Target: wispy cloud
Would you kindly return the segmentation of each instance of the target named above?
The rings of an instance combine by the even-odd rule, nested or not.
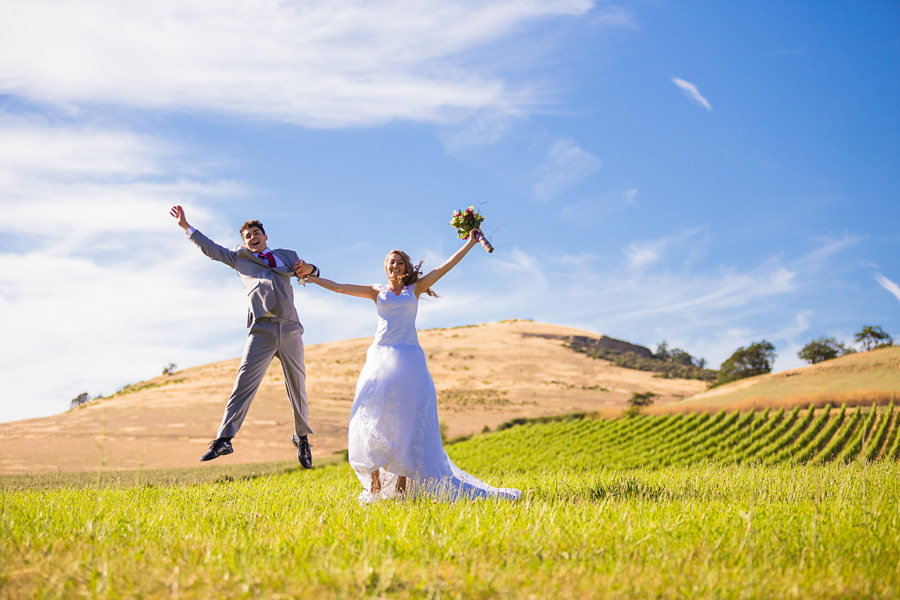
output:
[[[800,259],[807,268],[817,268],[824,264],[834,256],[843,252],[857,245],[866,238],[863,236],[846,233],[837,238],[830,236],[820,238],[814,241],[820,243],[818,247],[805,255]]]
[[[395,120],[443,122],[480,110],[517,113],[537,101],[530,83],[512,84],[488,66],[471,61],[466,54],[517,33],[532,22],[552,17],[586,15],[594,5],[590,0],[505,1],[482,4],[463,1],[295,3],[270,0],[252,2],[197,0],[160,0],[123,4],[114,0],[54,3],[9,0],[0,5],[0,92],[74,109],[105,103],[164,110],[200,109],[282,121],[316,127],[369,126]],[[611,23],[624,17],[613,14]]]
[[[701,95],[696,85],[680,78],[676,77],[672,77],[671,79],[674,84],[680,88],[687,98],[688,98],[693,102],[709,111],[713,110],[711,104],[705,97]]]
[[[602,193],[598,196],[579,201],[562,208],[559,213],[560,219],[574,227],[585,230],[589,230],[618,217],[622,213],[636,205],[637,189],[632,188],[624,191],[614,191]]]
[[[775,264],[771,261],[751,270],[741,271],[729,268],[722,269],[719,273],[696,274],[682,281],[678,280],[679,275],[669,274],[655,274],[650,277],[665,287],[655,292],[656,300],[665,299],[665,302],[635,303],[626,315],[633,318],[638,317],[645,318],[652,315],[694,313],[701,314],[706,311],[721,311],[739,308],[760,299],[786,293],[796,289],[796,273],[789,269]],[[685,283],[691,283],[691,293],[685,293]]]
[[[796,302],[819,279],[820,269],[829,265],[807,260],[807,254],[785,261],[779,256],[764,258],[744,268],[691,260],[701,229],[692,229],[638,247],[650,257],[639,270],[634,268],[634,257],[624,253],[618,262],[609,260],[609,256],[586,253],[574,254],[535,255],[518,247],[513,256],[495,252],[482,268],[467,264],[466,269],[489,269],[487,284],[457,280],[442,288],[441,317],[452,322],[478,322],[516,317],[569,325],[621,338],[650,347],[664,339],[717,366],[738,347],[764,338],[774,342],[779,351],[778,368],[797,367],[796,350],[797,338],[811,329],[812,312]],[[528,306],[527,314],[511,313],[509,307]]]
[[[558,140],[552,144],[548,151],[544,162],[539,168],[536,175],[537,180],[533,189],[535,197],[539,200],[545,202],[560,195],[594,173],[600,168],[601,160],[583,149],[573,140],[565,138]]]
[[[623,250],[631,269],[642,269],[658,261],[660,257],[661,252],[665,247],[667,243],[663,240],[650,243],[641,244],[632,242],[628,247]]]
[[[449,124],[438,129],[439,138],[450,155],[461,159],[466,158],[471,154],[500,140],[509,130],[518,117],[506,112],[488,110],[475,113],[460,123]]]
[[[599,25],[633,28],[637,26],[634,17],[631,12],[620,6],[610,5],[602,7],[597,7],[592,13],[591,21]]]
[[[900,285],[884,276],[884,275],[880,273],[876,273],[874,276],[875,280],[886,290],[890,293],[900,302]]]
[[[642,242],[632,242],[622,250],[628,262],[628,268],[632,270],[640,270],[656,263],[666,254],[666,249],[672,246],[683,247],[686,241],[693,238],[695,243],[689,244],[686,252],[677,251],[674,255],[679,263],[692,260],[696,255],[696,247],[699,242],[697,238],[705,229],[701,227],[687,229],[653,240]]]
[[[568,256],[544,257],[540,261],[542,270],[554,274],[545,291],[537,293],[529,280],[516,281],[512,273],[494,271],[499,280],[491,287],[499,296],[486,299],[486,306],[497,305],[496,318],[509,318],[509,306],[517,305],[516,296],[525,292],[530,313],[526,315],[516,315],[554,323],[562,323],[621,338],[650,347],[663,339],[718,364],[738,347],[784,328],[786,322],[793,323],[793,315],[783,315],[777,308],[784,298],[797,291],[800,275],[772,260],[747,269],[726,268],[675,270],[647,268],[634,272],[627,260],[619,265],[605,266],[601,257],[583,256],[579,262]]]

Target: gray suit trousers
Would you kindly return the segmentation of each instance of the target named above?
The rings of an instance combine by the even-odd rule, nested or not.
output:
[[[304,436],[313,433],[308,424],[308,409],[305,384],[304,348],[302,338],[303,328],[299,323],[287,321],[283,319],[262,317],[252,324],[233,389],[224,413],[217,437],[234,437],[242,425],[252,401],[273,358],[277,356],[282,364],[286,387],[293,411],[296,436]]]

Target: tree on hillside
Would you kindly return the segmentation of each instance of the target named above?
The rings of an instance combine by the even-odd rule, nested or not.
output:
[[[71,400],[70,404],[70,408],[75,408],[81,405],[86,403],[90,400],[90,396],[87,392],[83,392]]]
[[[679,348],[675,348],[669,352],[669,360],[677,364],[688,366],[699,366],[699,364],[691,354],[686,351]]]
[[[658,394],[651,392],[645,392],[641,393],[633,393],[632,397],[628,401],[629,406],[634,407],[643,407],[652,405]]]
[[[741,379],[771,372],[776,354],[774,345],[766,340],[762,340],[745,348],[741,347],[721,365],[715,386]]]
[[[701,368],[705,367],[705,360],[696,358],[686,351],[680,348],[669,349],[667,341],[663,340],[662,342],[658,343],[656,352],[654,353],[654,357],[660,360],[686,366],[696,366]]]
[[[664,361],[670,358],[667,341],[663,340],[663,341],[657,344],[657,349],[654,355],[657,358]]]
[[[636,391],[628,401],[629,407],[625,412],[626,417],[633,417],[639,415],[641,407],[651,406],[659,395],[652,392],[648,392],[638,393]]]
[[[854,352],[852,349],[846,347],[834,338],[823,336],[819,338],[811,341],[798,352],[798,357],[812,364],[818,363]]]
[[[862,344],[863,348],[867,351],[874,349],[893,345],[893,340],[891,336],[885,332],[881,326],[874,325],[865,325],[861,331],[855,334],[855,340]]]

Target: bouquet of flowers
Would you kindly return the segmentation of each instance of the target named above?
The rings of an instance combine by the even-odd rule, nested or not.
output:
[[[484,218],[471,204],[466,210],[454,210],[451,221],[451,225],[455,228],[460,239],[464,239],[468,238],[472,231],[479,228]],[[489,254],[494,251],[493,247],[480,231],[476,235],[478,240]]]

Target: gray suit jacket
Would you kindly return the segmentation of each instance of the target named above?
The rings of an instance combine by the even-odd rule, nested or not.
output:
[[[287,267],[270,268],[265,261],[249,250],[241,246],[232,251],[215,243],[196,229],[190,236],[190,240],[195,243],[206,256],[213,260],[226,264],[237,272],[243,282],[247,295],[249,304],[247,327],[251,326],[254,321],[268,312],[290,321],[300,323],[294,302],[291,278],[294,274],[290,267],[300,258],[294,250],[278,249],[272,250]]]

